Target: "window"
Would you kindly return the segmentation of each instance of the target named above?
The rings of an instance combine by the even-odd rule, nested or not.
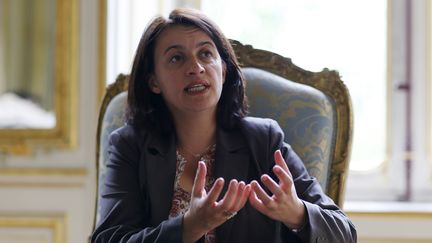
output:
[[[148,1],[140,0],[120,1],[114,0],[107,0],[107,52],[106,75],[107,83],[114,82],[118,74],[122,73],[126,74],[130,72],[134,54],[138,45],[141,35],[147,24],[156,14],[163,14],[166,16],[173,7],[173,0],[161,0],[159,1],[153,0]]]
[[[376,0],[356,1],[332,0],[328,1],[308,0],[301,1],[287,0],[283,1],[273,0],[263,2],[258,0],[238,1],[218,0],[220,1],[202,0],[202,9],[221,26],[227,36],[258,48],[273,51],[291,58],[295,64],[313,71],[319,71],[325,67],[336,70],[340,73],[351,94],[354,110],[354,137],[347,191],[347,200],[431,200],[424,195],[430,195],[431,183],[431,166],[427,156],[427,139],[424,131],[428,131],[426,101],[425,53],[426,45],[425,26],[427,17],[425,2]],[[411,80],[411,104],[407,110],[408,99],[407,89],[403,89],[407,81]],[[407,136],[412,138],[412,150],[407,152]],[[408,6],[412,12],[407,12]]]
[[[300,1],[288,0],[284,1],[272,0],[267,1],[253,0],[245,0],[235,1],[223,0],[217,1],[203,0],[203,10],[218,23],[227,36],[258,48],[272,51],[291,58],[295,64],[312,71],[320,71],[325,67],[339,72],[350,91],[355,111],[355,122],[352,160],[350,165],[352,170],[363,171],[377,168],[385,161],[386,125],[386,7],[386,1],[348,1],[338,0],[322,1],[312,0]],[[230,6],[222,12],[218,6]],[[370,139],[370,134],[374,134],[374,139]]]

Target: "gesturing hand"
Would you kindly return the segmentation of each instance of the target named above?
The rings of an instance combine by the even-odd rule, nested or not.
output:
[[[261,176],[261,182],[274,194],[270,197],[263,189],[258,182],[254,180],[251,182],[252,190],[249,196],[249,200],[252,206],[262,213],[275,220],[282,222],[290,228],[298,229],[300,227],[304,224],[306,215],[303,203],[297,196],[292,176],[281,154],[280,150],[277,150],[274,154],[276,164],[273,168],[273,171],[279,180],[277,184],[271,177],[266,174]]]
[[[233,216],[244,206],[251,190],[251,185],[246,185],[243,181],[239,182],[235,179],[230,181],[227,191],[223,198],[219,202],[217,200],[222,190],[224,183],[223,178],[218,178],[207,194],[205,187],[206,168],[205,163],[200,161],[198,167],[194,182],[192,189],[190,205],[189,210],[184,214],[183,238],[184,242],[194,242],[201,238],[204,234],[220,225]]]

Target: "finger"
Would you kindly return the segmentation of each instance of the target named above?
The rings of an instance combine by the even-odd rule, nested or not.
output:
[[[278,198],[282,198],[284,193],[280,187],[272,178],[267,175],[263,175],[261,178],[261,180],[266,187]]]
[[[206,170],[206,166],[204,162],[200,161],[199,160],[197,171],[195,176],[194,183],[192,187],[192,196],[195,197],[201,197],[203,193],[205,184]]]
[[[246,185],[241,197],[240,198],[238,201],[239,201],[238,205],[235,205],[238,207],[234,210],[238,211],[242,208],[243,208],[247,201],[249,197],[251,191],[251,187],[250,185]]]
[[[267,210],[265,206],[262,202],[257,196],[254,190],[252,188],[249,195],[249,201],[252,206],[260,212],[264,214]]]
[[[274,156],[275,161],[276,165],[279,165],[283,170],[288,171],[289,171],[289,169],[284,159],[280,150],[279,149],[275,151]]]
[[[256,195],[261,201],[264,205],[267,205],[271,203],[272,201],[272,200],[263,189],[259,184],[258,182],[254,180],[251,184],[252,186],[252,192],[253,190],[256,194]]]
[[[225,210],[230,210],[234,203],[234,198],[235,200],[236,196],[238,189],[238,184],[237,180],[233,179],[234,180],[231,180],[226,193],[225,194],[223,199],[217,204],[221,205],[219,206]]]
[[[242,181],[240,182],[238,182],[238,186],[236,195],[235,196],[237,199],[241,197],[244,191],[245,187],[245,183]],[[237,200],[236,203],[237,205]]]
[[[238,188],[236,196],[234,205],[233,207],[235,211],[237,211],[243,206],[241,205],[243,201],[242,200],[244,197],[246,186],[244,182],[242,181],[238,183]]]
[[[224,179],[222,178],[218,178],[214,183],[212,187],[208,193],[206,200],[206,202],[212,204],[210,205],[215,205],[215,203],[219,196],[223,188],[224,183]]]
[[[275,174],[278,178],[279,180],[279,184],[284,192],[287,192],[291,187],[293,183],[292,177],[289,176],[287,171],[285,171],[279,166],[277,165],[273,167],[273,170]]]

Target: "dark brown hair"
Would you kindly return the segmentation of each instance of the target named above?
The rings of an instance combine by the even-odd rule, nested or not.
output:
[[[173,128],[173,123],[171,115],[161,95],[152,92],[148,84],[149,80],[155,69],[154,57],[154,53],[157,40],[161,33],[170,26],[179,26],[195,27],[206,33],[214,42],[221,58],[226,66],[226,74],[221,96],[217,108],[217,124],[225,128],[232,128],[235,124],[237,120],[243,117],[247,114],[247,104],[244,89],[244,84],[243,77],[232,47],[217,25],[201,12],[199,10],[179,8],[172,11],[167,19],[160,16],[152,20],[143,33],[136,52],[129,80],[128,97],[128,102],[126,114],[126,121],[132,125],[146,128],[150,131],[165,132],[170,132]]]

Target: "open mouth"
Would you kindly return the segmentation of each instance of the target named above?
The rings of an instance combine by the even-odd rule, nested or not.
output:
[[[204,90],[208,87],[208,85],[202,84],[196,84],[189,86],[183,89],[185,90],[185,91],[189,93],[193,93],[200,92]]]

